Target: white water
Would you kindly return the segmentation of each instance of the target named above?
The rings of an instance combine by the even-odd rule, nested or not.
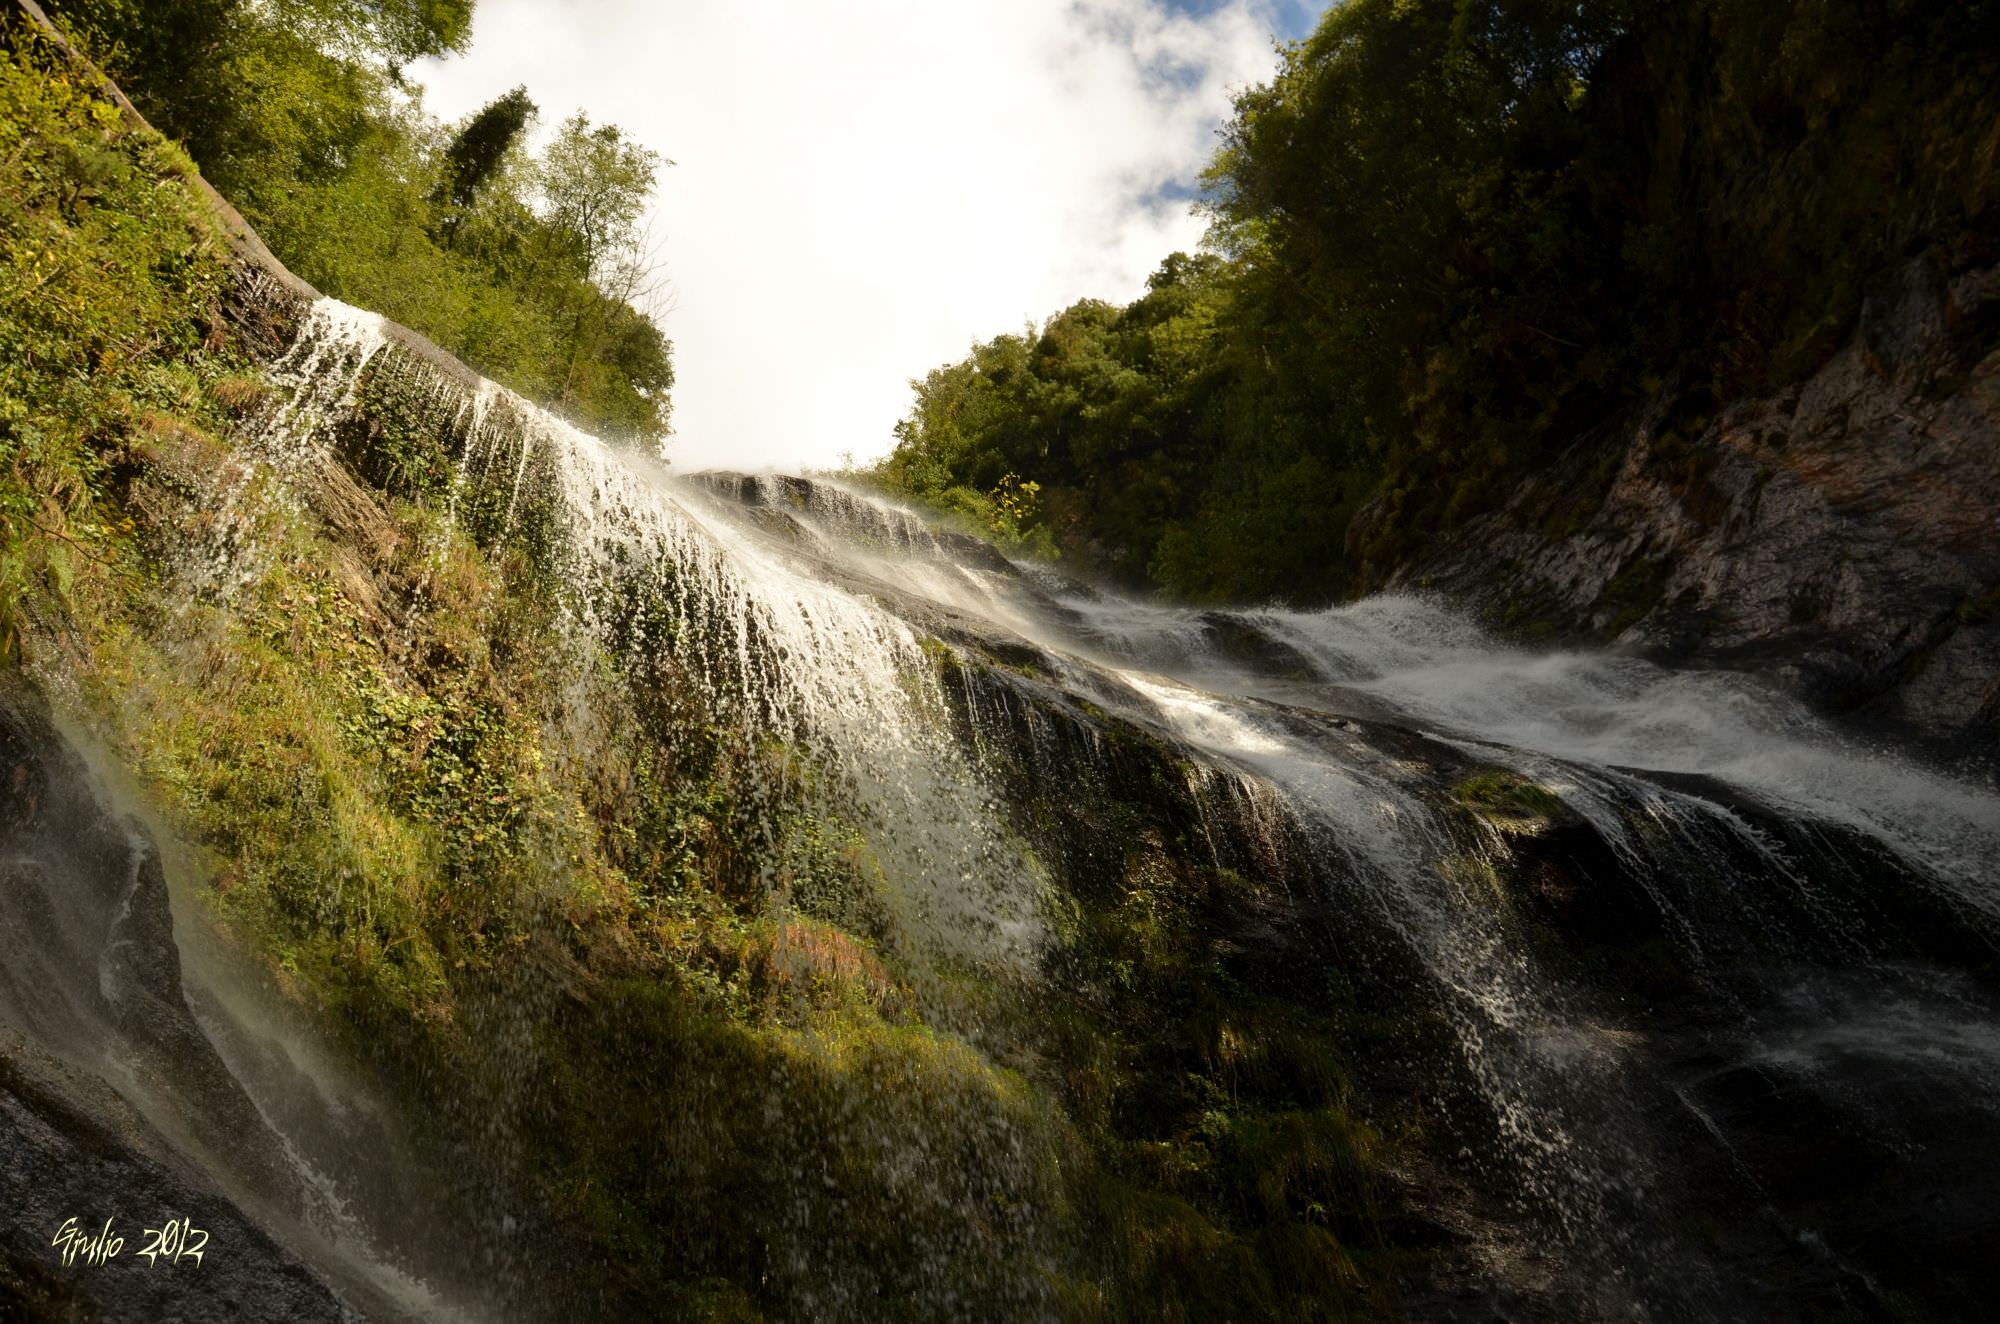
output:
[[[1380,598],[1316,615],[1268,613],[1253,617],[1313,659],[1327,679],[1388,698],[1427,724],[1496,745],[1588,764],[1706,775],[1755,793],[1768,802],[1850,827],[1875,837],[1921,870],[1951,878],[1966,902],[2000,920],[2000,809],[1990,788],[1968,786],[1836,737],[1821,723],[1747,678],[1715,673],[1669,671],[1638,660],[1576,653],[1536,654],[1499,645],[1442,607],[1409,598]]]
[[[1602,1299],[1627,1305],[1687,1266],[1648,1261],[1612,1223],[1646,1199],[1670,1157],[1646,1121],[1635,1041],[1523,949],[1492,877],[1507,852],[1503,827],[1449,811],[1433,774],[1444,755],[1510,768],[1556,795],[1610,843],[1699,962],[1721,915],[1753,929],[1778,911],[1807,913],[1814,941],[1849,942],[1864,964],[1869,945],[1801,856],[1722,802],[1641,774],[1708,777],[1795,821],[1847,830],[1878,844],[1992,936],[2000,932],[2000,802],[1992,792],[1850,743],[1746,677],[1665,670],[1628,658],[1507,648],[1441,603],[1391,596],[1325,612],[1195,613],[1036,581],[928,534],[913,517],[848,494],[837,509],[814,509],[767,482],[754,509],[607,445],[488,382],[469,393],[440,376],[435,402],[467,435],[445,497],[439,548],[488,501],[504,537],[551,503],[560,515],[571,626],[602,649],[646,649],[722,719],[779,742],[824,782],[830,803],[864,830],[919,950],[1032,966],[1049,941],[1036,907],[1049,878],[1011,830],[994,779],[1001,718],[974,711],[961,744],[930,637],[942,625],[1039,649],[1038,681],[1165,736],[1189,756],[1196,802],[1249,818],[1274,870],[1301,842],[1336,898],[1402,949],[1451,1029],[1467,1075],[1492,1112],[1501,1152],[1466,1162],[1504,1166],[1522,1197],[1572,1243],[1596,1243],[1636,1278]],[[391,345],[380,320],[327,300],[271,374],[285,392],[246,446],[195,564],[197,587],[225,597],[257,568],[259,522],[292,508],[285,483],[331,461],[331,429],[353,408],[358,375]],[[1828,1004],[1804,1029],[1772,1029],[1754,1048],[1775,1064],[1901,1041],[1983,1088],[1990,1081],[1991,1035],[1922,999]],[[1760,859],[1776,899],[1729,891],[1738,856]],[[1379,722],[1425,737],[1401,744],[1372,733]],[[1233,632],[1259,640],[1254,656],[1229,642]]]
[[[1636,659],[1577,652],[1539,653],[1502,645],[1441,602],[1389,596],[1323,612],[1196,613],[1088,592],[1039,593],[987,567],[853,543],[854,520],[818,521],[801,512],[818,557],[1004,634],[1040,644],[1059,686],[1169,734],[1208,764],[1200,778],[1234,785],[1233,804],[1272,805],[1346,881],[1351,896],[1415,955],[1456,1035],[1466,1067],[1493,1110],[1512,1184],[1576,1243],[1590,1243],[1609,1266],[1597,1290],[1598,1309],[1639,1317],[1650,1303],[1701,1314],[1722,1310],[1702,1265],[1666,1244],[1674,1230],[1644,1219],[1651,1191],[1677,1158],[1655,1120],[1637,1034],[1605,1023],[1520,945],[1479,864],[1499,862],[1503,844],[1490,828],[1482,841],[1419,789],[1426,766],[1386,752],[1343,716],[1393,722],[1479,761],[1512,769],[1556,796],[1598,831],[1650,895],[1677,942],[1705,965],[1705,937],[1733,928],[1781,953],[1815,943],[1870,967],[1868,921],[1822,884],[1817,865],[1722,802],[1644,774],[1704,777],[1811,831],[1851,830],[1903,864],[1992,942],[2000,930],[2000,801],[1992,792],[1848,740],[1748,676],[1668,670]],[[1991,1039],[1934,990],[1911,998],[1887,969],[1878,995],[1825,997],[1799,1029],[1796,990],[1782,995],[1744,1051],[1752,1064],[1843,1052],[1848,1066],[1914,1062],[1988,1098],[1979,1106],[2000,1117],[2000,1096],[1988,1091]],[[1226,643],[1230,630],[1249,630],[1292,654],[1289,664],[1247,658]],[[1758,862],[1764,881],[1733,887],[1744,857]]]
[[[875,829],[872,844],[898,894],[902,922],[944,950],[1021,959],[1035,949],[1037,870],[998,826],[990,796],[944,726],[942,694],[911,627],[867,598],[818,581],[785,563],[782,549],[721,518],[710,503],[634,453],[619,451],[495,384],[483,382],[471,398],[468,441],[447,498],[446,530],[453,528],[469,486],[497,478],[507,491],[503,534],[519,517],[524,485],[543,481],[557,491],[566,521],[574,624],[606,646],[629,622],[619,587],[637,573],[669,586],[642,643],[667,653],[716,714],[731,717],[810,755],[854,795],[847,809]],[[272,375],[293,392],[257,432],[256,452],[282,472],[323,460],[328,430],[354,402],[354,380],[391,343],[379,318],[324,299]]]
[[[1533,775],[1553,766],[1535,755],[1601,767],[1704,775],[1743,788],[1768,802],[1868,833],[1923,870],[1952,878],[1967,903],[2000,921],[2000,805],[1991,786],[1971,786],[1918,767],[1886,751],[1858,746],[1751,678],[1728,673],[1669,670],[1640,660],[1599,653],[1529,651],[1499,643],[1446,603],[1392,594],[1316,613],[1269,610],[1230,614],[1293,649],[1312,670],[1308,686],[1260,675],[1216,653],[1211,630],[1201,614],[1102,596],[1060,600],[1079,620],[1067,629],[1028,625],[1036,637],[1122,667],[1138,662],[1213,692],[1293,701],[1329,698],[1334,711],[1348,711],[1355,695],[1382,700],[1419,729],[1487,747],[1501,760]]]

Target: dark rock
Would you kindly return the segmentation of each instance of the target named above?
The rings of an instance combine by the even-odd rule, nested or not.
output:
[[[312,1268],[275,1242],[203,1174],[180,1160],[154,1129],[103,1082],[57,1061],[13,1036],[0,1036],[0,1204],[8,1213],[0,1232],[0,1318],[207,1323],[218,1320],[352,1321],[357,1319]],[[122,1245],[114,1257],[93,1265],[80,1255],[66,1265],[54,1238],[69,1218],[94,1235],[109,1218]],[[146,1230],[179,1218],[205,1233],[198,1259],[141,1258],[150,1240]]]
[[[187,1002],[164,871],[144,828],[108,807],[83,761],[48,720],[33,695],[18,691],[0,694],[0,1089],[0,1308],[30,1319],[204,1321],[227,1318],[338,1320],[355,1318],[320,1275],[270,1237],[212,1175],[225,1170],[283,1202],[293,1181],[278,1148],[194,1019]],[[101,1264],[63,1263],[52,1239],[71,1217],[94,1230],[110,1217],[125,1241],[121,1253]],[[204,1259],[171,1264],[142,1260],[146,1229],[183,1216],[210,1234]],[[171,1118],[172,1140],[155,1122]]]
[[[1596,512],[1571,532],[1558,517],[1576,502],[1575,478],[1602,450],[1587,444],[1517,492],[1504,510],[1476,522],[1396,577],[1399,584],[1427,584],[1483,602],[1495,619],[1579,639],[1605,640],[1665,661],[1764,670],[1825,713],[1844,714],[1981,758],[2000,751],[2000,405],[2000,267],[1950,274],[1934,256],[1914,258],[1872,290],[1854,337],[1810,378],[1792,389],[1718,410],[1663,397],[1628,433],[1603,443],[1615,458],[1615,474]]]

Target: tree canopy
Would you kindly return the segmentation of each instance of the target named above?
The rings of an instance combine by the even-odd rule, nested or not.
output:
[[[615,125],[594,125],[581,113],[564,122],[538,158],[524,141],[537,109],[525,86],[508,92],[455,126],[437,123],[402,74],[408,60],[460,50],[469,39],[474,0],[56,0],[51,11],[82,37],[158,129],[182,142],[208,179],[233,201],[289,266],[329,295],[369,307],[411,327],[495,378],[611,437],[658,445],[669,432],[672,352],[649,307],[658,277],[640,224],[664,160]]]
[[[984,490],[1004,471],[1043,484],[1037,527],[1082,567],[1193,598],[1326,599],[1373,585],[1435,535],[1494,507],[1522,474],[1602,435],[1662,395],[1696,418],[1720,400],[1797,380],[1850,333],[1868,279],[1913,246],[1990,247],[1999,187],[1990,132],[2000,109],[2000,14],[1989,0],[1343,0],[1284,55],[1272,81],[1241,93],[1205,182],[1210,252],[1170,257],[1129,308],[1081,303],[1020,336],[1002,335],[923,379],[879,480],[920,499]],[[1609,473],[1579,475],[1578,503],[1596,500]]]
[[[523,85],[516,87],[483,107],[458,129],[444,150],[439,181],[431,200],[461,214],[469,207],[484,184],[496,176],[527,126],[539,112]]]

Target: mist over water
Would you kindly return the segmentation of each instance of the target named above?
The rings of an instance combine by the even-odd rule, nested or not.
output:
[[[768,736],[815,763],[825,793],[866,830],[916,961],[1000,961],[1031,975],[1051,942],[1042,901],[1054,865],[1026,846],[1002,794],[1004,748],[1114,768],[1097,727],[1067,733],[1005,686],[1132,726],[1175,751],[1212,841],[1246,842],[1248,866],[1312,881],[1321,902],[1351,920],[1357,959],[1405,979],[1446,1028],[1483,1143],[1443,1157],[1510,1196],[1596,1313],[1664,1318],[1749,1317],[1745,1285],[1704,1260],[1678,1225],[1715,1172],[1759,1190],[1769,1170],[1756,1148],[1783,1144],[1796,1124],[1746,1084],[1813,1101],[1814,1117],[1873,1128],[1914,1151],[1942,1154],[1955,1128],[2000,1137],[2000,1048],[1990,991],[1931,950],[1903,908],[1917,897],[1991,952],[2000,933],[2000,797],[1841,735],[1748,676],[1664,669],[1629,657],[1526,650],[1497,641],[1445,603],[1396,595],[1320,612],[1191,610],[1132,600],[1007,562],[982,545],[832,482],[670,473],[584,434],[500,388],[405,362],[380,319],[322,300],[271,374],[286,392],[255,428],[175,591],[223,601],[267,548],[259,531],[286,516],[290,478],[326,463],[363,370],[410,372],[459,443],[442,519],[546,540],[564,566],[566,628],[618,654],[646,653],[698,693],[714,718]],[[394,1181],[327,1155],[373,1131],[368,1109],[242,985],[193,980],[200,1026],[305,1184],[327,1238],[371,1248],[393,1224]],[[1604,842],[1599,869],[1629,877],[1702,987],[1700,1013],[1635,1006],[1524,940],[1495,872],[1522,837],[1560,835]],[[1814,1223],[1772,1193],[1771,1255],[1832,1256]],[[419,1315],[446,1308],[421,1267],[381,1251],[379,1276]],[[1515,802],[1481,807],[1468,771],[1507,769]],[[939,654],[999,682],[953,689],[940,675]],[[1947,1114],[1913,1096],[1951,1097]]]

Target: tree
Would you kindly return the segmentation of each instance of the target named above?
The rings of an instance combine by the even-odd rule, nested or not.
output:
[[[542,157],[538,171],[544,218],[554,230],[573,275],[613,286],[628,280],[630,267],[644,262],[640,222],[662,164],[673,164],[628,137],[616,124],[592,126],[582,111],[565,120]]]
[[[432,203],[444,211],[436,228],[448,247],[468,209],[483,186],[494,176],[538,109],[523,86],[518,86],[483,107],[463,125],[445,149],[439,180],[432,194]]]
[[[352,59],[382,59],[393,74],[411,60],[463,50],[469,42],[476,0],[265,0],[264,5],[247,5],[243,8],[265,8],[278,25],[297,35]]]
[[[463,50],[470,40],[472,18],[476,0],[369,0],[351,7],[366,16],[373,47],[384,52],[392,61],[404,61]],[[327,0],[300,0],[309,4],[324,4]]]
[[[634,337],[628,306],[645,302],[652,293],[658,266],[648,249],[642,219],[664,159],[611,124],[592,126],[586,114],[579,112],[564,122],[536,166],[544,234],[558,268],[572,282],[560,285],[559,320],[566,325],[566,365],[557,402],[566,406],[601,398],[591,358],[634,359],[648,380],[671,381],[670,369],[660,378],[655,369],[664,369],[666,342]],[[624,410],[645,405],[655,392],[638,385],[622,403]],[[642,410],[664,432],[664,407],[655,415]]]

